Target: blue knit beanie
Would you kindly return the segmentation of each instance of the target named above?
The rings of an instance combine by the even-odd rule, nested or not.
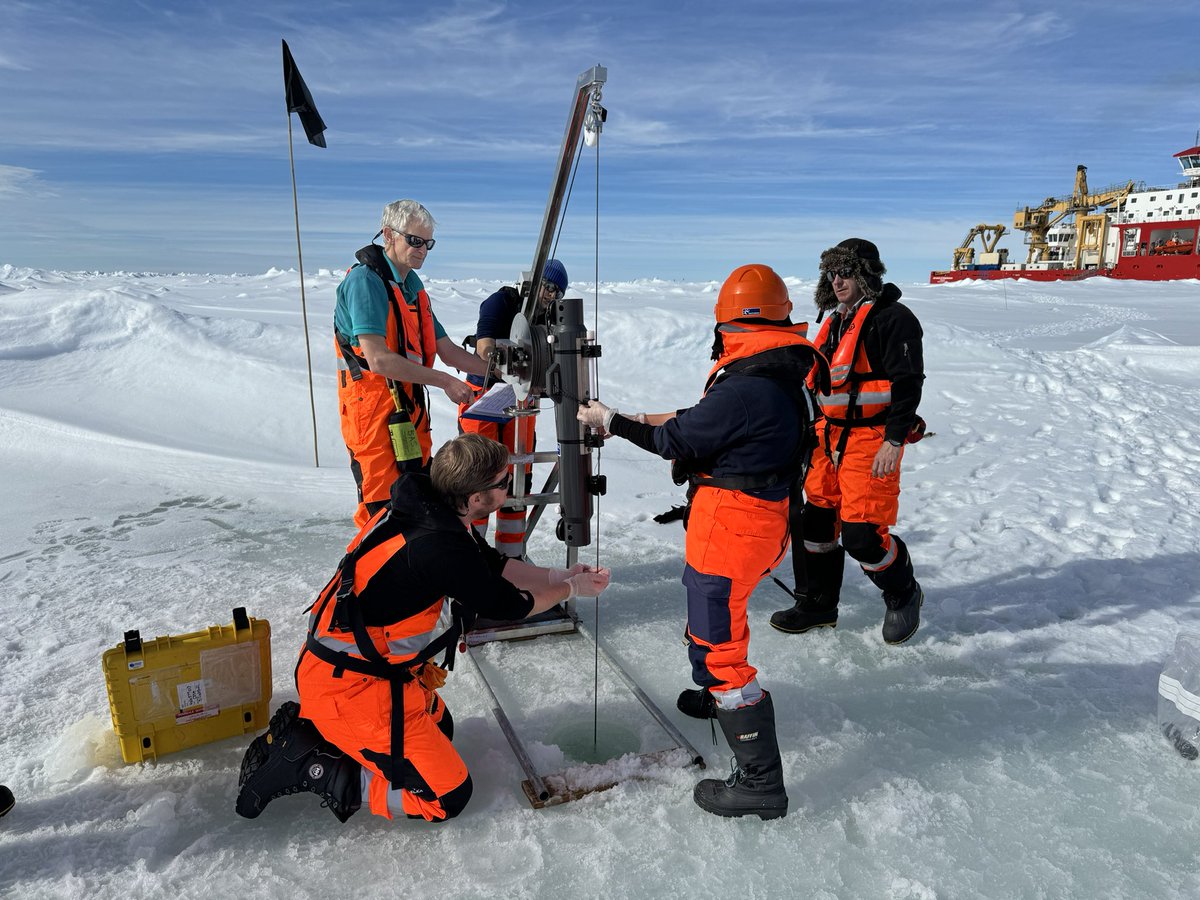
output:
[[[556,259],[549,259],[545,265],[543,272],[543,279],[555,285],[561,292],[565,294],[568,284],[568,277],[567,272],[563,264]]]

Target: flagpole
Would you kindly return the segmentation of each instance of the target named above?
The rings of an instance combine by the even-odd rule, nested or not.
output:
[[[313,437],[314,466],[319,468],[318,443],[310,341],[308,328],[304,279],[304,271],[299,227],[298,200],[295,173],[291,111],[287,113],[288,122],[289,156],[293,194],[293,199],[302,311],[302,318],[305,342]]]

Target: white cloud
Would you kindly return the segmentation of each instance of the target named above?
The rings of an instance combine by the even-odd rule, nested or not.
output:
[[[451,5],[449,9],[440,11],[435,18],[416,25],[407,32],[406,37],[420,44],[446,44],[457,47],[466,44],[479,44],[510,33],[510,26],[500,20],[506,8],[505,4],[496,2],[474,3],[457,2]]]
[[[32,195],[39,187],[37,170],[0,164],[0,196],[23,196]]]
[[[18,71],[26,71],[27,67],[17,62],[15,59],[3,52],[0,52],[0,69],[4,69]]]
[[[42,253],[31,235],[54,230],[86,205],[98,244],[127,242],[141,266],[181,265],[179,242],[157,242],[165,211],[182,209],[207,223],[189,258],[207,267],[273,265],[278,236],[255,206],[289,206],[279,36],[286,36],[328,126],[329,151],[296,146],[304,224],[313,228],[314,251],[338,261],[373,224],[392,190],[419,193],[444,225],[446,265],[472,240],[484,247],[497,209],[520,210],[512,244],[523,258],[536,230],[576,75],[595,63],[609,67],[603,102],[611,110],[601,150],[605,220],[647,237],[629,256],[651,253],[656,271],[675,256],[681,275],[709,264],[705,210],[740,217],[757,246],[772,247],[797,227],[811,230],[813,245],[827,243],[831,210],[849,221],[874,224],[910,212],[954,233],[930,238],[924,252],[938,256],[974,221],[1006,219],[1014,205],[1068,189],[1076,162],[1089,164],[1098,182],[1173,175],[1169,153],[1188,145],[1196,122],[1184,28],[1164,29],[1179,13],[1147,9],[1143,28],[1125,35],[1127,53],[1147,61],[1133,77],[1114,77],[1109,60],[1094,51],[1129,15],[1111,0],[1098,0],[1087,18],[1048,10],[1030,0],[985,0],[965,10],[943,0],[903,7],[871,0],[852,8],[763,0],[735,6],[715,0],[698,0],[683,14],[640,0],[588,4],[542,0],[451,0],[414,9],[343,0],[298,19],[290,2],[265,0],[246,8],[224,0],[170,7],[147,0],[95,8],[80,0],[7,0],[0,40],[0,101],[5,159],[40,169],[0,168],[0,193],[10,198],[0,222],[0,247]],[[922,236],[928,231],[901,223],[884,237]],[[473,204],[447,218],[452,203]],[[507,259],[508,245],[486,252]]]

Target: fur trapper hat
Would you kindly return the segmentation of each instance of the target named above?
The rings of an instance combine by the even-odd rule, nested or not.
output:
[[[886,273],[886,268],[881,260],[877,246],[868,240],[857,238],[849,238],[822,253],[820,260],[820,276],[815,293],[815,302],[818,309],[823,312],[836,308],[838,304],[828,272],[850,271],[863,293],[865,299],[875,299],[881,294],[883,287],[882,275]]]

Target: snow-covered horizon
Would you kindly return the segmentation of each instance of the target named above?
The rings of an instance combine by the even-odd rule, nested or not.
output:
[[[751,659],[775,699],[791,812],[779,822],[720,820],[691,801],[696,770],[665,768],[559,808],[531,811],[519,787],[522,776],[470,666],[461,662],[444,691],[477,789],[464,815],[440,828],[357,815],[342,827],[311,794],[279,799],[254,822],[233,814],[237,769],[248,739],[229,739],[139,765],[123,765],[111,723],[99,657],[129,629],[160,636],[227,622],[235,605],[271,622],[275,705],[296,695],[291,675],[308,605],[352,536],[353,487],[338,429],[329,327],[339,270],[304,275],[322,465],[315,467],[298,275],[292,268],[247,275],[64,272],[0,264],[0,576],[7,616],[0,670],[0,782],[13,788],[18,804],[0,823],[0,895],[18,897],[336,897],[351,885],[366,896],[963,898],[1200,896],[1197,764],[1185,762],[1156,731],[1156,679],[1179,631],[1200,631],[1200,420],[1200,282],[901,283],[924,327],[928,378],[921,411],[936,436],[906,451],[899,525],[927,594],[921,631],[903,648],[881,643],[882,602],[862,574],[848,568],[838,628],[801,637],[779,634],[766,621],[787,599],[768,579],[750,601]],[[674,696],[691,682],[683,643],[682,530],[651,519],[682,498],[662,461],[614,439],[598,455],[608,482],[593,533],[615,580],[599,606],[600,639],[707,758],[710,776],[727,772],[728,753],[703,724],[674,713]],[[598,293],[601,397],[627,411],[672,409],[696,401],[707,370],[715,283],[646,279],[574,285],[592,322]],[[542,638],[482,649],[538,768],[549,773],[588,757],[593,713],[591,648],[576,638]],[[658,733],[601,673],[599,719],[603,751],[649,750]],[[479,303],[497,284],[432,278],[426,282],[439,318],[455,340],[472,331]],[[431,392],[435,445],[454,434],[454,408],[440,391]],[[558,562],[563,551],[544,524],[530,544],[535,561]],[[787,278],[799,317],[811,310],[812,278]],[[549,403],[537,424],[543,447],[554,442]]]

